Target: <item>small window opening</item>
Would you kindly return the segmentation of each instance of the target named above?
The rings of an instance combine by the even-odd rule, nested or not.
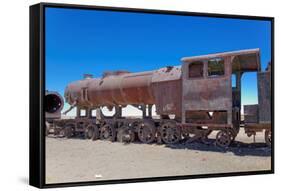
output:
[[[196,78],[203,77],[203,62],[194,62],[190,64],[189,67],[189,75],[188,73],[189,78]]]
[[[211,77],[221,76],[224,75],[224,60],[220,58],[214,58],[216,59],[212,59],[208,61],[208,76]]]

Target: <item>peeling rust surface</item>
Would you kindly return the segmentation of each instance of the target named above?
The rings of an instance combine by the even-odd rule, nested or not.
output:
[[[225,59],[224,68],[225,74],[221,76],[217,76],[213,77],[208,76],[207,72],[208,63],[206,62],[199,63],[189,62],[183,64],[182,71],[183,77],[182,83],[183,93],[182,98],[183,106],[183,110],[189,111],[202,110],[210,111],[221,110],[228,110],[232,108],[232,100],[231,77],[231,66],[229,62],[229,59]],[[190,78],[191,71],[188,71],[194,68],[188,67],[194,65],[192,64],[197,64],[202,65],[202,77]]]
[[[180,80],[172,80],[174,81],[170,81],[153,83],[152,88],[153,86],[153,93],[155,97],[156,111],[158,113],[164,115],[174,114],[178,116],[182,115],[181,114],[181,97],[182,93],[181,82]]]
[[[259,114],[258,116],[259,110],[259,105],[257,104],[253,105],[245,105],[244,108],[244,115],[245,119],[244,120],[246,124],[249,123],[258,123],[259,119]]]
[[[258,94],[259,108],[260,106],[259,113],[259,122],[262,123],[266,123],[271,122],[271,81],[270,77],[271,77],[270,73],[272,72],[268,71],[265,71],[267,72],[259,72],[258,75]]]

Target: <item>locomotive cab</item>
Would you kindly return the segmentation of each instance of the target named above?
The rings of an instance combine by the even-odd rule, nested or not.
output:
[[[221,131],[221,135],[225,134],[230,134],[231,139],[235,138],[239,131],[241,122],[241,78],[243,73],[248,72],[256,72],[260,71],[260,62],[259,49],[253,49],[249,50],[246,50],[213,54],[201,56],[182,58],[182,120],[182,124],[189,128],[194,127],[198,129],[198,127],[204,127],[210,131],[213,130],[217,130]],[[221,144],[230,144],[228,142]],[[228,133],[223,132],[228,130]]]

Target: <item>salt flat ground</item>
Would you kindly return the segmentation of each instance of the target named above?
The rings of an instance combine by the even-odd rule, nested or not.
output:
[[[117,142],[84,140],[77,138],[68,139],[62,138],[46,137],[46,183],[52,183],[75,182],[138,178],[168,176],[185,175],[248,171],[265,170],[271,169],[271,149],[265,146],[264,141],[263,134],[259,133],[256,138],[256,143],[252,143],[254,139],[246,136],[241,128],[235,143],[229,148],[225,150],[218,148],[213,145],[206,145],[199,143],[194,143],[190,144],[182,143],[174,145],[165,145],[133,143],[125,144]]]

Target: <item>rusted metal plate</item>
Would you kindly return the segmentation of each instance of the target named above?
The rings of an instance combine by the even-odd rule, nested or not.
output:
[[[270,130],[271,128],[271,123],[248,123],[247,125],[246,123],[244,129],[246,130],[250,129],[248,130],[255,131],[262,131],[264,129]]]
[[[152,79],[152,83],[161,82],[171,81],[176,80],[180,80],[181,78],[181,67],[179,66],[167,66],[167,67],[156,70],[153,74]]]
[[[227,122],[227,112],[225,111],[218,111],[210,113],[211,112],[205,111],[200,111],[196,110],[198,111],[186,111],[186,122],[188,123],[213,124],[226,124]]]
[[[216,110],[226,110],[230,108],[231,108],[232,104],[231,103],[232,98],[231,97],[231,92],[229,89],[229,79],[221,79],[223,80],[215,79],[207,80],[201,79],[203,80],[189,80],[183,83],[183,105],[186,111],[187,110],[207,110],[211,111]]]
[[[155,71],[154,72],[152,78],[152,87],[154,98],[155,96],[156,113],[160,115],[165,115],[174,114],[178,116],[182,115],[181,114],[181,97],[182,93],[181,78],[181,67],[179,66],[168,66]]]
[[[182,66],[182,92],[183,90],[182,99],[182,106],[184,111],[188,111],[204,110],[208,111],[221,110],[230,110],[232,106],[232,96],[231,77],[231,73],[229,59],[225,59],[224,75],[220,76],[210,77],[207,74],[207,68],[208,63],[205,61],[201,63],[195,63],[198,64],[203,64],[203,69],[202,77],[190,78],[189,75],[191,73],[189,70],[189,66],[195,62],[184,62]]]
[[[181,114],[181,99],[182,91],[181,84],[181,80],[172,80],[174,81],[156,82],[152,84],[153,93],[155,98],[156,112],[157,114],[161,115],[165,115],[174,114],[178,116],[182,115]]]
[[[65,91],[68,103],[72,104],[77,100],[77,106],[84,107],[113,106],[117,105],[140,104],[154,104],[155,102],[151,87],[151,82],[153,71],[147,72],[134,73],[130,73],[122,71],[114,72],[108,73],[101,78],[86,79],[74,82],[68,85]]]
[[[259,119],[259,105],[257,104],[253,105],[244,105],[244,118],[245,124],[252,123],[258,123]]]
[[[258,82],[258,92],[259,110],[259,122],[262,123],[266,123],[271,122],[271,78],[270,71],[265,71],[267,72],[258,72],[257,78]]]
[[[123,97],[126,101],[126,105],[129,104],[154,104],[155,102],[155,98],[154,98],[151,86],[151,81],[153,74],[153,72],[144,72],[140,73],[135,73],[127,75],[124,75],[120,88],[122,92]]]
[[[175,113],[179,114],[181,110],[181,85],[180,81],[181,77],[181,71],[179,66],[177,67],[167,67],[154,71],[134,73],[130,73],[126,71],[106,72],[102,78],[89,78],[71,83],[67,87],[65,93],[68,103],[72,104],[77,100],[77,106],[84,107],[112,106],[119,105],[127,105],[132,104],[136,105],[153,104],[157,104],[157,108],[160,113],[158,114],[171,114]],[[157,101],[155,100],[157,96]]]
[[[229,124],[220,124],[214,123],[210,123],[208,124],[204,124],[204,126],[207,126],[209,128],[214,128],[218,129],[223,128],[231,128],[231,125]],[[180,123],[182,124],[177,124],[184,127],[199,127],[203,125],[199,123]]]
[[[78,101],[81,105],[85,104],[84,105],[88,103],[84,103],[82,99],[82,90],[83,88],[87,88],[90,82],[92,82],[92,79],[88,78],[87,79],[76,81],[68,84],[65,90],[64,97],[65,95],[66,101],[66,102],[70,104],[71,106],[74,102]]]

